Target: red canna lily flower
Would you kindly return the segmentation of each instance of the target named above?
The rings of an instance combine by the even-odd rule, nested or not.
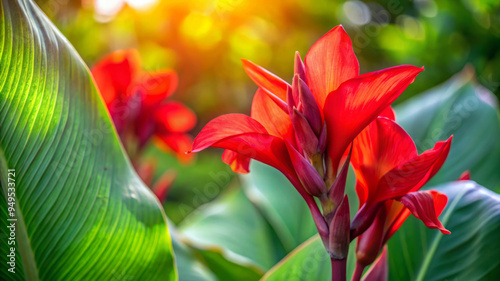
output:
[[[335,179],[341,159],[349,145],[359,132],[392,103],[423,69],[412,66],[400,66],[360,75],[358,62],[352,48],[351,40],[341,26],[337,26],[317,41],[308,52],[303,63],[298,52],[295,58],[295,73],[292,85],[252,62],[243,59],[244,70],[259,87],[253,99],[251,117],[240,114],[232,114],[221,116],[209,122],[195,139],[193,145],[193,152],[197,152],[211,146],[227,149],[223,158],[236,172],[248,172],[249,158],[263,162],[281,171],[294,185],[303,196],[308,193],[316,196],[325,192]],[[311,182],[313,186],[304,185]]]
[[[342,26],[337,26],[317,41],[306,54],[304,63],[297,52],[295,57],[294,76],[291,85],[263,68],[247,60],[243,60],[243,66],[248,75],[259,87],[254,97],[250,117],[242,114],[229,114],[215,118],[204,127],[193,142],[193,153],[211,147],[218,147],[226,150],[223,155],[223,161],[231,166],[234,172],[248,173],[250,159],[254,159],[274,167],[283,173],[306,201],[324,244],[332,260],[332,268],[339,272],[340,279],[345,275],[345,262],[350,240],[350,222],[348,197],[344,195],[345,184],[350,154],[346,152],[355,137],[396,99],[423,69],[412,66],[400,66],[360,75],[358,63],[349,38]],[[321,198],[322,213],[313,197]],[[341,166],[341,173],[336,174]],[[345,155],[348,160],[342,161]]]
[[[176,153],[180,160],[187,161],[192,157],[184,153],[191,149],[192,138],[186,133],[196,125],[196,115],[188,108],[181,103],[173,101],[166,101],[173,93],[177,86],[177,76],[175,72],[167,69],[155,72],[147,72],[142,70],[140,57],[136,50],[120,50],[112,53],[99,61],[92,69],[92,73],[103,98],[107,106],[116,128],[126,148],[132,153],[143,148],[148,141],[153,137],[160,148]]]
[[[351,240],[360,234],[358,238],[357,253],[357,261],[363,267],[369,265],[374,261],[382,247],[397,230],[411,213],[416,217],[424,222],[427,227],[439,229],[442,233],[449,234],[438,218],[447,203],[447,196],[434,190],[426,191],[418,191],[421,187],[437,173],[445,161],[449,152],[452,136],[446,141],[436,143],[433,149],[428,150],[419,155],[412,139],[404,130],[391,119],[384,117],[378,117],[355,138],[351,159],[356,176],[356,189],[360,203],[360,209],[351,223]],[[394,117],[390,113],[384,116]]]

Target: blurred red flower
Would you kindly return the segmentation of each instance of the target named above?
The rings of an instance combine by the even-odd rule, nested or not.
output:
[[[92,73],[102,96],[106,104],[120,137],[132,160],[152,137],[158,146],[164,150],[175,153],[181,161],[187,161],[193,156],[184,154],[191,149],[192,137],[186,133],[195,126],[197,118],[194,112],[179,102],[167,100],[177,88],[178,78],[173,70],[168,69],[152,72],[142,71],[140,58],[137,50],[118,50],[108,55],[95,64],[92,69]]]
[[[367,266],[373,262],[384,245],[397,230],[411,213],[423,222],[428,228],[435,228],[446,234],[450,233],[441,223],[438,218],[447,203],[447,196],[434,190],[418,191],[421,187],[437,173],[445,161],[449,152],[452,136],[446,141],[437,142],[433,148],[418,155],[416,147],[410,136],[397,124],[389,118],[394,118],[393,114],[389,113],[376,119],[359,134],[354,141],[351,162],[356,175],[356,189],[360,204],[360,209],[351,223],[351,240],[359,235],[357,249],[357,261],[363,266]]]

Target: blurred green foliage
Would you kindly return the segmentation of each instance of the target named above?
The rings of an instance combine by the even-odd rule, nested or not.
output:
[[[337,1],[278,0],[269,5],[265,0],[200,0],[182,1],[178,0],[160,1],[144,11],[125,6],[115,15],[102,17],[89,0],[36,0],[83,57],[90,66],[103,55],[116,49],[137,48],[145,59],[146,67],[151,70],[163,67],[173,67],[180,74],[180,86],[177,97],[193,108],[200,116],[199,128],[214,116],[229,112],[247,112],[256,86],[246,77],[239,60],[243,58],[249,59],[267,68],[287,80],[291,80],[293,69],[293,54],[297,49],[304,56],[309,47],[323,34],[336,25],[343,24],[350,35],[363,73],[400,64],[424,65],[426,69],[400,99],[401,101],[440,83],[457,73],[469,62],[473,65],[482,84],[498,95],[500,83],[500,72],[496,70],[500,64],[500,2],[492,0],[486,1],[460,0],[419,0]]]

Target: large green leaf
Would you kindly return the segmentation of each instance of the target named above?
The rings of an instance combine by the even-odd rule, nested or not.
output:
[[[468,68],[441,85],[407,101],[396,107],[398,121],[408,132],[414,140],[419,151],[432,148],[436,141],[443,140],[454,134],[452,145],[447,161],[437,175],[427,185],[433,185],[457,179],[464,170],[471,170],[472,179],[484,186],[496,191],[500,191],[500,130],[500,123],[498,115],[498,108],[496,98],[485,88],[477,84],[474,77],[474,73]]]
[[[252,161],[251,166],[251,173],[241,176],[245,192],[249,198],[261,212],[268,221],[279,238],[287,254],[300,245],[309,238],[318,233],[309,210],[304,200],[283,174],[271,167],[256,161]],[[351,203],[350,206],[351,216],[353,216],[358,208],[357,200],[353,200],[356,196],[354,188],[355,179],[353,170],[351,168],[348,173],[348,177],[346,185],[346,191]]]
[[[272,267],[278,259],[273,246],[273,238],[269,227],[257,210],[247,198],[241,189],[234,187],[230,187],[215,201],[201,207],[186,218],[179,226],[179,230],[187,244],[199,249],[206,259],[211,265],[228,271],[232,270],[221,264],[229,262],[242,265],[247,268],[249,272],[255,272],[254,278],[245,280],[256,280],[262,275],[264,271]],[[220,260],[221,256],[225,258]]]
[[[7,209],[6,197],[0,197],[0,205],[2,244],[0,248],[0,269],[5,280],[176,280],[176,274],[170,240],[164,213],[156,198],[138,178],[123,151],[108,115],[87,68],[73,48],[40,11],[31,0],[2,0],[0,7],[0,180],[4,195],[7,196],[8,178],[7,169],[15,169],[16,274],[7,273],[7,256],[9,247],[3,244],[8,234],[5,224],[10,215]]]
[[[449,183],[436,188],[449,196],[448,204],[440,218],[444,226],[451,231],[451,235],[444,235],[438,231],[426,228],[422,222],[413,217],[408,219],[389,242],[389,256],[391,280],[465,280],[469,281],[480,280],[497,280],[500,276],[500,240],[498,234],[500,230],[500,196],[471,181]]]
[[[269,271],[264,276],[261,280],[271,281],[274,280],[278,281],[285,280],[306,280],[331,281],[331,271],[330,258],[317,234],[306,241],[289,254]],[[354,251],[355,241],[352,241],[347,262],[347,277],[351,276],[354,269],[355,262]]]
[[[176,264],[178,272],[178,281],[214,281],[218,280],[214,273],[208,268],[204,262],[203,258],[193,249],[179,241],[179,235],[172,226],[172,223],[169,221],[170,228],[169,229],[172,236],[172,242],[175,255]]]
[[[179,281],[194,281],[233,280],[238,279],[245,275],[245,280],[257,280],[263,275],[262,270],[252,263],[245,260],[238,256],[232,255],[220,245],[211,245],[207,247],[192,241],[177,230],[169,220],[169,229],[172,235],[173,247],[174,249]]]
[[[273,228],[280,240],[285,250],[289,252],[294,249],[317,232],[314,222],[307,206],[303,199],[283,174],[271,167],[256,161],[252,161],[251,166],[251,173],[241,176],[245,192],[250,200],[257,206]]]

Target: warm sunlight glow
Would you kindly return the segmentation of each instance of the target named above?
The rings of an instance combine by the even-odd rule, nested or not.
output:
[[[95,0],[95,9],[97,14],[103,16],[111,17],[117,14],[124,6],[126,4],[135,9],[140,10],[148,9],[149,8],[158,2],[158,0]]]

